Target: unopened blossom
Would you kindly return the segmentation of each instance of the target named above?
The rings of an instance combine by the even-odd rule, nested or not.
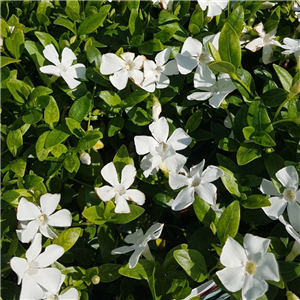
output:
[[[123,169],[121,173],[121,182],[119,182],[117,172],[113,161],[103,167],[101,171],[102,176],[111,186],[106,185],[99,188],[95,188],[96,194],[104,201],[109,201],[113,198],[116,205],[115,209],[115,213],[130,213],[130,208],[127,201],[132,201],[139,205],[143,205],[145,201],[145,195],[141,191],[134,189],[128,189],[133,183],[135,179],[136,173],[136,168],[132,165],[126,165]]]
[[[21,242],[26,243],[30,242],[34,237],[38,231],[42,233],[41,234],[50,239],[57,238],[57,235],[51,230],[50,226],[61,227],[67,227],[71,225],[72,221],[72,217],[70,211],[66,209],[62,209],[54,213],[59,203],[61,196],[60,194],[50,194],[48,193],[41,196],[40,201],[41,207],[29,201],[22,197],[19,202],[17,210],[17,218],[20,223],[21,229],[16,230],[18,237]]]
[[[91,163],[91,157],[88,152],[83,151],[80,155],[80,157],[79,157],[81,162],[83,163],[81,164],[90,165]]]
[[[237,88],[235,86],[232,82],[228,74],[222,73],[218,75],[218,79],[217,81],[215,75],[213,75],[213,79],[211,81],[212,85],[208,87],[200,87],[199,89],[203,90],[203,92],[196,92],[188,96],[187,99],[189,100],[204,101],[209,99],[209,104],[214,108],[218,108],[229,93],[230,93]]]
[[[129,77],[135,84],[140,85],[144,78],[143,71],[142,73],[141,69],[146,58],[142,55],[135,57],[135,54],[130,52],[126,52],[122,54],[121,53],[120,57],[115,54],[111,53],[104,54],[102,57],[102,62],[100,68],[100,72],[104,75],[110,75],[109,79],[113,86],[120,90],[124,89],[126,87]]]
[[[43,73],[53,75],[59,77],[61,76],[66,82],[69,88],[72,89],[76,88],[81,82],[74,78],[80,78],[85,79],[86,68],[83,64],[79,63],[72,65],[73,61],[77,59],[73,51],[69,48],[65,47],[62,52],[61,56],[61,60],[60,62],[58,53],[53,45],[49,43],[43,51],[44,57],[55,65],[49,65],[41,67],[40,70]]]
[[[271,205],[267,207],[261,207],[271,220],[277,220],[283,213],[286,207],[289,217],[293,214],[294,211],[298,209],[300,202],[299,178],[297,171],[294,166],[289,166],[283,168],[278,171],[275,175],[283,187],[283,191],[279,192],[275,187],[271,181],[263,179],[260,187],[261,192],[271,196],[269,199]]]
[[[141,167],[144,171],[144,177],[157,173],[160,168],[164,171],[178,172],[186,162],[186,157],[176,152],[176,151],[185,149],[191,142],[191,139],[182,128],[177,128],[168,139],[169,131],[169,126],[166,118],[162,117],[150,124],[149,127],[153,137],[147,136],[135,136],[134,141],[137,154],[142,155],[148,154],[141,160]]]
[[[211,183],[219,178],[219,177],[224,175],[224,171],[215,166],[209,166],[203,171],[205,163],[205,159],[197,165],[192,167],[188,173],[184,168],[179,174],[170,172],[169,177],[169,183],[170,187],[174,190],[178,189],[184,186],[187,186],[181,190],[175,199],[172,203],[172,209],[176,211],[184,209],[191,205],[194,201],[195,193],[201,198],[209,204],[215,206],[216,204],[216,195],[217,189],[215,185]]]
[[[275,45],[280,46],[280,43],[275,40],[277,28],[274,29],[268,33],[265,32],[264,28],[262,23],[259,23],[258,25],[254,27],[254,30],[258,33],[259,37],[255,39],[246,45],[245,48],[253,52],[255,52],[263,48],[263,53],[262,60],[264,64],[268,64],[272,62],[273,52],[273,46]]]
[[[152,110],[152,117],[153,121],[157,121],[158,120],[160,115],[162,111],[162,106],[159,100],[157,99],[159,98],[154,97],[153,101]]]
[[[155,61],[149,60],[145,60],[144,65],[144,80],[141,86],[145,90],[150,92],[154,92],[155,88],[162,89],[166,88],[170,85],[169,75],[175,75],[179,74],[176,61],[172,60],[168,62],[171,52],[170,48],[166,48],[155,56]]]
[[[294,55],[296,59],[300,57],[300,39],[298,39],[284,38],[283,41],[284,44],[282,45],[280,45],[280,47],[286,49],[286,50],[281,53],[286,55],[293,54],[295,54]]]
[[[194,77],[194,88],[204,87],[208,87],[212,86],[215,82],[215,77],[212,71],[208,68],[207,64],[213,60],[207,47],[207,43],[211,42],[216,49],[218,49],[218,44],[220,33],[214,35],[210,35],[203,38],[203,44],[195,38],[189,37],[185,40],[180,54],[177,54],[175,58],[177,62],[179,72],[184,75],[190,73],[197,66]]]
[[[50,245],[46,247],[44,252],[41,254],[42,246],[42,237],[40,233],[37,233],[25,254],[25,258],[13,257],[10,261],[10,265],[12,269],[18,276],[18,284],[22,283],[20,298],[20,300],[43,299],[45,290],[46,291],[54,294],[60,288],[62,276],[61,272],[55,268],[48,268],[48,266],[52,264],[64,254],[64,248],[57,245]]]
[[[159,223],[155,223],[147,230],[145,234],[144,234],[142,229],[139,229],[135,232],[131,234],[126,236],[124,240],[127,244],[133,244],[129,246],[123,246],[115,249],[111,252],[113,255],[118,254],[124,254],[129,252],[134,251],[129,260],[129,267],[130,269],[134,268],[137,264],[140,256],[142,255],[148,260],[154,261],[154,258],[151,253],[148,244],[149,241],[158,239],[163,229],[164,224]]]
[[[257,299],[263,295],[268,289],[268,284],[265,280],[271,280],[277,282],[280,280],[278,265],[274,254],[267,252],[271,240],[248,234],[246,234],[244,238],[243,247],[231,237],[228,238],[222,250],[220,261],[225,268],[215,273],[216,274],[226,289],[232,292],[236,292],[242,289],[242,300],[252,300]]]
[[[220,15],[222,12],[226,7],[229,1],[230,0],[197,0],[198,3],[202,10],[205,11],[208,7],[207,16],[208,17],[212,17]]]
[[[288,261],[293,261],[299,254],[300,256],[300,243],[296,241],[295,241],[291,250],[289,254],[287,255],[285,260]]]

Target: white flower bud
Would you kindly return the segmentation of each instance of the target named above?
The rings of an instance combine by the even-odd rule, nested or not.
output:
[[[82,152],[80,155],[80,160],[83,164],[88,165],[92,164],[91,163],[91,156],[86,152]]]

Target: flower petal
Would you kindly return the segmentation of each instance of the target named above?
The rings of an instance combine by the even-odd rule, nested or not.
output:
[[[124,240],[125,242],[130,244],[134,244],[138,241],[143,239],[144,233],[143,235],[143,231],[140,227],[138,230],[132,233],[127,235]]]
[[[144,172],[143,173],[146,178],[150,175],[153,175],[157,173],[158,171],[158,167],[162,162],[161,157],[158,155],[153,156],[150,154],[149,154],[143,158],[140,166],[143,171],[144,169]]]
[[[104,75],[109,75],[117,72],[121,70],[125,64],[124,60],[123,60],[115,54],[111,53],[107,53],[102,56],[102,62],[100,68],[100,72]]]
[[[161,73],[160,74],[156,83],[156,87],[159,89],[163,89],[168,87],[170,83],[170,80],[165,74]]]
[[[65,253],[64,248],[58,245],[53,245],[53,244],[46,247],[43,253],[40,254],[35,260],[35,261],[39,263],[39,267],[42,268],[48,267],[48,266],[52,264],[56,261]]]
[[[187,160],[188,159],[184,156],[178,153],[175,153],[175,154],[171,156],[166,158],[165,161],[168,168],[170,172],[177,173],[178,173],[181,168],[183,167]]]
[[[297,171],[294,166],[289,166],[281,169],[275,174],[278,179],[283,186],[286,187],[294,187],[298,188],[299,184],[299,177]]]
[[[145,202],[145,194],[138,190],[132,189],[128,189],[130,190],[127,190],[124,196],[124,198],[130,201],[132,201],[139,205],[143,205]]]
[[[110,162],[101,169],[101,174],[103,178],[104,179],[113,186],[117,186],[119,184],[117,172],[115,166],[113,162]]]
[[[244,238],[243,244],[249,260],[250,260],[257,264],[267,251],[270,243],[269,239],[262,238],[258,236],[255,236],[251,234],[246,234]]]
[[[33,261],[38,257],[41,252],[42,248],[42,237],[40,233],[37,233],[34,238],[30,246],[27,251],[26,250],[25,256],[28,262]]]
[[[208,99],[214,95],[212,92],[194,92],[196,93],[192,93],[192,94],[187,96],[188,101],[189,100],[204,101]]]
[[[243,247],[236,241],[233,238],[229,237],[226,242],[222,250],[221,256],[220,257],[220,261],[224,266],[229,267],[235,267],[244,266],[248,259],[247,258],[246,253]]]
[[[111,251],[111,253],[112,255],[123,254],[130,252],[134,250],[135,250],[136,246],[134,245],[130,245],[132,246],[123,246],[115,249]]]
[[[197,58],[202,54],[203,50],[203,46],[201,42],[194,38],[190,37],[188,37],[185,41],[182,48],[181,53],[182,55],[186,56],[190,56],[197,57]]]
[[[188,147],[192,140],[190,136],[181,128],[177,128],[172,134],[167,141],[167,144],[172,146],[173,149],[177,151],[180,150],[182,150]]]
[[[74,89],[79,85],[80,85],[81,82],[75,79],[70,74],[69,76],[68,72],[61,72],[61,76],[65,81],[70,89]]]
[[[34,221],[29,222],[25,228],[24,229],[16,230],[19,240],[23,243],[28,243],[33,240],[33,239],[38,231],[39,227],[38,222],[37,224],[36,220],[32,220]]]
[[[115,209],[115,213],[130,213],[130,208],[125,198],[121,196],[117,195],[116,194],[115,201],[116,206]]]
[[[197,67],[194,77],[194,87],[197,88],[201,89],[203,87],[209,87],[213,86],[216,82],[216,78],[213,72],[209,69],[207,65],[202,63],[202,64]]]
[[[54,75],[58,77],[60,77],[61,76],[60,69],[57,67],[53,65],[46,65],[48,66],[44,66],[40,67],[39,71],[45,74]]]
[[[79,78],[86,79],[86,75],[85,77],[86,72],[86,68],[83,64],[79,63],[78,64],[72,65],[72,66],[68,68],[67,73],[71,76],[75,78]]]
[[[169,126],[167,121],[165,117],[161,117],[156,121],[150,124],[149,127],[150,130],[153,136],[159,143],[162,142],[166,143],[168,137],[169,131]]]
[[[181,74],[185,75],[191,72],[197,66],[197,62],[196,58],[190,56],[186,56],[181,54],[177,54],[175,58],[176,60],[178,69]]]
[[[59,295],[59,300],[78,300],[79,294],[78,295],[78,290],[74,288],[70,288],[69,290],[64,293]]]
[[[217,194],[216,196],[217,189],[214,184],[210,183],[201,183],[199,186],[195,187],[195,191],[198,195],[198,196],[209,204],[212,205],[216,205],[216,200]]]
[[[268,199],[270,201],[271,205],[272,206],[262,207],[262,208],[267,215],[267,216],[273,220],[274,220],[278,219],[280,215],[282,215],[287,205],[287,203],[284,199],[282,195],[281,197],[272,197]]]
[[[135,54],[130,52],[126,52],[122,54],[121,53],[121,57],[126,61],[132,61],[134,60]]]
[[[17,257],[13,257],[10,261],[10,265],[13,271],[17,274],[18,278],[18,284],[20,284],[25,274],[27,268],[28,262],[23,258]]]
[[[292,202],[294,203],[290,203],[287,205],[287,209],[289,220],[290,223],[295,230],[300,233],[300,205],[296,202]]]
[[[130,165],[126,165],[122,170],[121,177],[121,184],[125,186],[123,187],[127,190],[133,183],[135,179],[136,173],[137,173],[136,168],[132,165],[128,164]]]
[[[159,223],[158,222],[154,224],[146,231],[145,236],[145,240],[147,240],[148,241],[157,239],[161,235],[164,225],[165,224]]]
[[[268,285],[265,281],[260,278],[246,274],[242,291],[242,298],[245,300],[250,300],[257,299],[263,295],[268,289]]]
[[[142,155],[149,153],[151,147],[155,147],[158,143],[157,142],[153,137],[145,136],[135,136],[134,139],[134,141],[136,149],[137,154]]]
[[[144,75],[142,71],[135,69],[132,70],[128,72],[128,76],[136,85],[140,85],[144,79]]]
[[[138,55],[133,61],[134,65],[134,68],[137,69],[141,69],[143,66],[144,62],[146,59],[147,58],[143,55]]]
[[[66,68],[69,68],[72,64],[73,61],[76,60],[76,57],[74,53],[70,48],[66,47],[65,47],[62,52],[61,57],[62,57],[61,62]]]
[[[58,211],[50,216],[49,217],[48,224],[52,226],[64,227],[68,227],[71,226],[72,221],[72,217],[70,211],[66,209],[62,209]]]
[[[33,279],[43,288],[54,294],[57,294],[59,290],[60,286],[61,278],[62,274],[58,269],[54,268],[46,268],[44,269],[38,269],[38,271],[34,274],[32,274]]]
[[[204,170],[201,176],[201,182],[203,183],[207,183],[212,182],[216,180],[220,177],[224,175],[224,174],[223,170],[215,166],[210,165]]]
[[[176,75],[179,74],[177,63],[175,59],[174,59],[170,61],[161,68],[163,69],[162,73],[168,76],[172,75]]]
[[[217,1],[219,2],[210,1],[208,6],[207,17],[212,17],[220,15],[222,13],[222,9],[220,5],[222,2],[220,1],[221,2]],[[223,1],[223,5],[225,4],[225,7],[228,2],[229,1]]]
[[[194,201],[194,188],[192,187],[187,187],[180,191],[175,199],[172,203],[172,209],[175,211],[179,211],[184,209],[190,206]]]
[[[187,176],[180,174],[178,174],[170,172],[169,175],[169,183],[170,187],[174,190],[178,189],[186,185],[188,185],[188,181],[189,181]]]
[[[281,196],[281,195],[277,190],[271,181],[264,179],[263,179],[261,184],[260,187],[260,191],[265,194],[268,195]]]
[[[50,228],[47,224],[40,226],[39,231],[40,229],[41,234],[48,238],[52,239],[57,238],[57,236]]]
[[[116,193],[114,188],[109,186],[102,186],[104,187],[96,188],[94,189],[99,198],[104,201],[108,201],[115,197]]]
[[[268,64],[272,62],[273,60],[273,46],[271,45],[267,45],[263,47],[263,53],[262,60],[264,64]]]
[[[120,70],[113,75],[109,76],[109,78],[113,86],[119,90],[121,90],[125,88],[127,84],[128,80],[128,72],[125,70]]]
[[[190,169],[190,176],[193,177],[196,175],[199,175],[197,176],[201,177],[205,163],[205,159],[203,159],[200,163],[194,166]]]
[[[61,195],[59,194],[52,194],[49,193],[42,195],[40,199],[41,210],[43,214],[45,214],[49,216],[51,214],[55,211],[60,201],[61,197]]]
[[[257,38],[252,41],[245,46],[245,48],[253,52],[255,52],[261,49],[264,45],[264,43],[263,38],[259,37],[260,38]]]
[[[129,260],[129,267],[130,269],[134,268],[137,264],[140,256],[144,250],[144,247],[137,247],[131,256]]]
[[[17,210],[17,218],[20,222],[21,221],[33,220],[41,214],[41,212],[37,205],[33,204],[35,203],[30,202],[26,199],[22,197],[19,202]]]
[[[258,264],[256,269],[255,276],[265,280],[270,280],[278,282],[280,279],[279,271],[277,262],[275,257],[273,253],[266,253],[261,259]]]
[[[32,277],[26,273],[23,279],[21,292],[20,295],[20,300],[44,299],[44,292],[42,289]]]
[[[163,66],[168,60],[170,56],[171,52],[170,48],[167,48],[157,54],[155,57],[155,61],[158,66]]]
[[[51,62],[55,65],[56,65],[60,64],[58,52],[57,51],[53,44],[48,44],[43,51],[44,56],[47,60]]]
[[[214,108],[218,108],[221,104],[224,99],[225,99],[229,92],[218,92],[212,96],[209,100],[209,104]]]
[[[244,266],[239,266],[241,267],[227,267],[217,272],[216,273],[220,280],[227,290],[234,292],[239,291],[243,286],[245,275]]]

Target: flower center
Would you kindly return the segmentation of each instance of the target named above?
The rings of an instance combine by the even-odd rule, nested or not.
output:
[[[27,266],[26,271],[28,274],[33,275],[37,273],[39,264],[37,262],[33,261],[29,262]]]
[[[45,225],[48,221],[48,216],[45,214],[41,214],[41,215],[37,217],[37,221],[40,226],[43,225]]]
[[[253,275],[256,271],[257,267],[255,263],[251,261],[249,261],[246,263],[245,270],[245,271],[251,275]]]
[[[62,63],[61,63],[58,65],[57,66],[61,72],[67,72],[68,68],[67,66],[66,66]]]
[[[157,66],[154,70],[155,75],[158,76],[163,70],[161,66]]]
[[[126,61],[124,68],[125,70],[129,71],[133,69],[134,67],[133,62],[131,61]]]
[[[163,142],[160,143],[162,146],[163,153],[164,152],[168,149],[168,145],[165,143]]]
[[[293,191],[289,189],[285,189],[283,193],[283,195],[286,201],[290,202],[288,203],[293,203],[295,201],[296,197],[295,193]]]
[[[126,191],[125,187],[121,184],[119,184],[119,185],[115,187],[115,192],[119,195],[121,196],[126,193]]]
[[[196,187],[200,185],[201,183],[201,179],[198,177],[197,177],[193,179],[192,183],[192,187]]]
[[[50,296],[46,299],[49,300],[59,300],[59,297],[55,294],[54,294]]]

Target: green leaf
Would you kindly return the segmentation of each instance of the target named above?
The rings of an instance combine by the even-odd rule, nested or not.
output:
[[[261,95],[261,99],[262,99],[264,104],[268,107],[277,107],[286,99],[288,94],[286,90],[279,88],[275,88],[277,89],[273,89],[266,92]]]
[[[20,60],[9,57],[8,57],[1,55],[0,60],[0,66],[1,68],[12,63],[19,63],[20,61]]]
[[[117,116],[109,121],[108,126],[108,137],[111,137],[118,133],[123,128],[124,124],[124,120],[122,116]]]
[[[45,142],[45,148],[48,149],[56,145],[61,143],[66,140],[69,136],[68,130],[66,126],[65,125],[63,126],[57,126],[56,128],[49,132]]]
[[[230,63],[237,68],[240,66],[241,62],[241,50],[240,45],[239,38],[236,32],[231,26],[229,23],[225,23],[221,31],[221,32],[219,40],[219,52],[222,60]]]
[[[27,124],[34,124],[38,122],[42,119],[43,115],[41,111],[37,109],[33,108],[29,108],[24,114],[22,117],[23,122]]]
[[[254,144],[256,143],[250,142],[242,142],[237,152],[237,162],[239,166],[247,164],[252,161],[260,157],[261,155],[262,150],[261,146]]]
[[[85,135],[85,131],[83,130],[81,126],[78,122],[71,118],[65,118],[66,123],[69,129],[76,137],[81,138]]]
[[[221,243],[224,244],[226,241],[228,237],[230,237],[234,238],[236,235],[238,231],[240,220],[240,209],[239,202],[236,200],[226,207],[226,208],[222,214],[217,225],[217,235]]]
[[[99,26],[103,26],[103,23],[111,7],[111,5],[105,5],[101,7],[99,13],[92,15],[83,20],[78,29],[78,35],[85,35],[94,32]]]
[[[105,101],[108,105],[112,106],[116,106],[120,104],[121,103],[121,99],[118,95],[117,93],[110,91],[101,91],[99,95],[99,97]]]
[[[83,217],[84,217],[91,222],[97,225],[100,225],[105,224],[105,222],[109,220],[106,219],[105,212],[105,207],[104,202],[102,202],[98,205],[89,207],[89,208],[84,209],[84,210],[82,213]]]
[[[80,123],[88,113],[90,109],[91,103],[90,97],[88,96],[83,96],[74,102],[70,109],[69,113],[69,117]]]
[[[289,282],[299,277],[300,275],[300,264],[296,262],[290,262],[278,261],[280,275],[282,276],[285,282]]]
[[[231,195],[233,195],[239,198],[241,197],[240,189],[240,185],[239,181],[233,172],[222,166],[219,167],[224,171],[224,175],[220,177],[225,187]]]
[[[9,90],[13,96],[16,101],[20,103],[25,103],[25,100],[27,100],[32,90],[32,89],[29,85],[22,81],[15,79],[11,78],[7,83],[7,86]]]
[[[84,137],[82,137],[78,143],[78,147],[83,150],[88,150],[92,148],[102,137],[103,139],[103,135],[100,131],[94,130],[90,131],[88,131]]]
[[[26,169],[26,165],[27,165],[25,160],[23,159],[25,158],[20,158],[11,162],[10,167],[11,170],[15,173],[17,177],[24,177]]]
[[[293,78],[287,70],[277,65],[273,64],[274,69],[281,83],[281,84],[285,91],[290,92],[290,91],[292,84]]]
[[[129,17],[129,21],[128,26],[130,34],[133,35],[135,31],[135,26],[136,20],[138,17],[138,9],[132,9]]]
[[[50,127],[52,130],[59,120],[60,116],[59,109],[55,100],[52,96],[49,96],[49,100],[48,104],[45,109],[44,113],[44,117],[45,123],[47,123]]]
[[[134,166],[134,162],[132,158],[130,157],[126,146],[123,144],[119,149],[113,159],[113,162],[119,175],[121,174],[122,170],[126,165],[130,164]]]
[[[263,207],[270,206],[271,204],[269,200],[265,196],[259,195],[251,195],[246,200],[242,200],[240,203],[244,206],[243,207],[250,209],[257,209]]]
[[[7,48],[13,55],[16,59],[19,59],[21,56],[23,52],[24,48],[24,44],[25,40],[24,36],[23,31],[19,31],[15,33],[13,33],[9,38],[8,36],[5,40],[5,44]]]
[[[102,264],[102,265],[98,267],[98,275],[100,276],[101,282],[106,283],[108,283],[114,281],[120,277],[121,275],[120,273],[119,275],[119,270],[122,266],[123,265],[115,264]]]
[[[166,10],[162,10],[159,14],[158,23],[160,25],[164,24],[168,22],[177,21],[179,21],[179,18],[174,15]]]
[[[127,112],[128,116],[133,123],[139,126],[143,126],[147,125],[152,122],[152,118],[145,110],[140,107],[134,107],[128,111]]]
[[[23,140],[22,133],[20,129],[16,129],[18,130],[10,130],[8,133],[6,140],[7,147],[14,157],[18,156],[17,155],[21,150],[23,144]]]
[[[55,49],[59,49],[59,47],[57,42],[50,34],[43,32],[35,31],[34,33],[39,40],[40,42],[44,47],[50,44],[52,44],[57,48]]]
[[[145,209],[136,205],[131,205],[131,204],[129,205],[130,209],[130,213],[119,214],[115,214],[111,220],[109,221],[115,224],[126,224],[136,219],[144,213]]]
[[[196,7],[196,8],[192,15],[190,19],[189,28],[188,26],[189,31],[193,34],[198,34],[202,28],[203,26],[204,18],[204,14],[201,8],[197,6]]]
[[[66,14],[68,15],[71,20],[76,21],[80,19],[80,8],[79,4],[77,0],[72,1],[68,0],[67,3],[65,10]]]
[[[94,64],[97,69],[101,68],[100,67],[101,61],[101,54],[99,50],[96,47],[92,46],[88,46],[86,50],[86,53],[88,61],[92,64]]]
[[[216,62],[220,62],[221,60],[221,59],[220,55],[218,51],[215,47],[211,42],[208,42],[206,45],[211,55]]]
[[[39,161],[43,161],[47,158],[50,151],[50,149],[46,149],[45,147],[45,143],[49,133],[51,132],[49,131],[47,131],[40,135],[36,143],[35,148],[37,157]]]
[[[43,86],[39,86],[35,88],[34,89],[30,95],[30,100],[34,100],[39,97],[41,96],[45,96],[51,94],[53,92],[50,88]]]
[[[215,72],[225,73],[230,74],[235,73],[236,70],[234,65],[228,62],[222,61],[218,62],[211,62],[207,64],[210,69]]]
[[[133,92],[122,101],[121,105],[125,107],[132,107],[141,102],[145,100],[150,94],[150,93],[143,90],[137,90]]]
[[[219,148],[225,151],[232,152],[236,152],[238,150],[239,144],[235,139],[229,138],[224,138],[220,140],[218,146]]]
[[[201,253],[195,250],[191,249],[183,249],[179,250],[175,250],[173,255],[177,262],[192,279],[197,282],[201,282],[205,280],[207,277],[207,269],[205,260]]]
[[[68,154],[65,159],[63,163],[64,168],[70,173],[76,172],[75,173],[79,170],[80,164],[79,158],[77,157],[76,153],[71,153],[73,154]]]
[[[65,251],[66,252],[74,246],[80,236],[82,232],[82,229],[77,227],[78,228],[74,227],[76,228],[71,228],[63,231],[59,234],[57,238],[53,240],[53,244],[55,244],[63,247]]]
[[[195,199],[193,205],[194,210],[197,217],[204,225],[209,226],[217,221],[217,217],[214,210],[211,207],[208,203],[195,194]]]
[[[73,23],[67,19],[61,18],[63,17],[58,17],[53,23],[56,25],[62,26],[66,28],[75,34],[76,33],[73,27]]]
[[[185,129],[187,133],[191,133],[192,132],[198,128],[201,122],[203,113],[202,114],[202,110],[197,110],[196,112],[192,114],[190,118],[188,120],[186,124]]]
[[[277,171],[286,166],[285,165],[283,158],[275,152],[274,152],[264,156],[264,163],[267,171],[273,183],[277,188],[278,190],[281,188],[281,184],[279,184],[278,180],[275,174],[276,174]]]
[[[119,269],[119,273],[124,276],[127,277],[139,280],[143,280],[142,279],[149,281],[149,280],[153,273],[154,264],[151,261],[143,259],[140,259],[138,263],[134,268],[130,269],[128,263],[126,266],[122,267]]]
[[[247,71],[241,68],[238,68],[235,75],[245,84],[252,93],[253,94],[257,93],[256,92],[254,81],[252,75]],[[249,99],[253,98],[249,93],[247,89],[237,81],[235,80],[235,76],[231,76],[231,78],[233,82],[241,94],[243,96],[247,99]]]
[[[112,255],[111,252],[115,247],[115,241],[114,236],[115,232],[114,225],[110,224],[104,224],[98,227],[98,238],[101,255],[103,263],[107,263],[115,260],[115,255]]]
[[[50,21],[48,17],[47,16],[50,12],[51,4],[50,0],[41,0],[39,3],[36,13],[36,16],[40,24],[50,25]]]
[[[240,5],[236,7],[228,17],[226,20],[226,21],[236,32],[238,36],[240,36],[244,27],[244,10],[242,5]]]

